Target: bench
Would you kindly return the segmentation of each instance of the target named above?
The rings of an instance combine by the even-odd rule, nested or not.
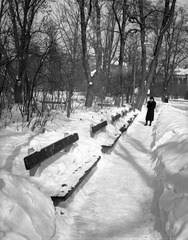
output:
[[[133,116],[135,117],[132,117],[127,121],[129,125],[132,123],[138,114],[134,114]]]
[[[109,103],[98,103],[98,106],[105,107],[114,107],[114,105]]]
[[[100,161],[101,157],[102,156],[99,156],[96,161],[92,164],[92,166],[85,171],[85,172],[79,179],[75,185],[76,186],[71,187],[68,191],[64,196],[52,196],[51,198],[53,202],[54,206],[66,207],[67,205],[73,198],[76,194],[82,187],[91,176],[93,174],[97,167],[97,163]]]
[[[25,166],[27,170],[30,170],[30,176],[34,176],[37,170],[41,163],[57,153],[64,149],[66,150],[64,151],[69,151],[73,143],[79,140],[78,134],[76,133],[73,134],[68,136],[46,147],[42,148],[40,152],[35,152],[25,157],[24,160]]]
[[[133,118],[132,117],[127,121],[129,125],[133,122]]]
[[[122,132],[120,133],[125,133],[123,132],[127,131],[128,127],[129,127],[129,125],[125,125],[125,123],[119,130]]]
[[[96,125],[91,125],[91,137],[94,137],[94,135],[97,131],[101,130],[105,130],[104,129],[107,125],[107,121],[102,121],[102,122]]]
[[[114,122],[118,120],[121,116],[121,114],[116,114],[118,115],[112,116],[112,122]]]
[[[46,101],[40,101],[41,103],[47,106],[49,106],[53,109],[58,108],[60,107],[61,109],[63,109],[61,108],[66,106],[66,102],[56,101],[50,101],[44,100]]]
[[[128,111],[127,110],[123,110],[125,111],[122,111],[122,116],[126,116]]]
[[[56,101],[40,101],[41,103],[50,104],[66,104],[66,102]]]

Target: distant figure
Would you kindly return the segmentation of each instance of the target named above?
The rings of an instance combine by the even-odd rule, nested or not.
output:
[[[21,81],[17,80],[16,85],[15,83],[14,95],[15,103],[22,104],[22,88]]]
[[[145,126],[149,125],[148,124],[148,120],[150,122],[149,126],[151,126],[151,124],[154,119],[154,110],[156,106],[156,102],[155,102],[153,97],[148,98],[150,99],[147,103],[147,108],[146,121]]]

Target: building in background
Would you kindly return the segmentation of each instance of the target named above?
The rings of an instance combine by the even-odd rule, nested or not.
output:
[[[182,68],[178,68],[174,70],[174,74],[173,74],[168,86],[167,93],[168,91],[168,96],[173,99],[183,98],[188,99],[188,68],[184,69]],[[158,74],[157,78],[155,78],[152,84],[150,89],[151,91],[151,95],[158,97],[162,97],[163,91],[163,84],[164,76],[162,72]]]
[[[174,74],[172,80],[169,85],[169,92],[172,98],[186,98],[187,100],[186,94],[187,96],[188,90],[188,69],[178,68],[176,70],[175,68]]]

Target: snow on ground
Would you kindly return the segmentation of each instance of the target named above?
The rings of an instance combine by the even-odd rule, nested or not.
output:
[[[75,232],[71,235],[70,239],[88,240],[89,239],[101,240],[146,239],[162,239],[160,233],[154,230],[155,218],[150,210],[151,208],[155,186],[154,178],[155,176],[152,167],[150,148],[150,144],[152,140],[152,128],[143,126],[143,119],[138,117],[128,131],[119,140],[110,154],[106,154],[98,165],[98,169],[87,184],[87,192],[84,194],[85,189],[83,189],[84,200],[80,206],[77,205],[77,199],[70,205],[71,211],[74,215],[72,226],[72,228],[75,227]],[[138,132],[139,128],[139,136],[137,136]],[[73,207],[75,203],[77,207]]]
[[[188,239],[188,186],[187,188],[188,174],[187,168],[188,162],[188,102],[184,103],[180,102],[181,103],[171,103],[172,106],[168,105],[165,108],[161,113],[159,117],[155,135],[155,145],[153,148],[153,152],[156,157],[156,165],[155,169],[163,185],[164,189],[163,193],[159,200],[160,212],[160,216],[167,233],[170,239],[174,239],[183,240]]]
[[[39,239],[65,240],[80,239],[84,240],[105,239],[174,239],[183,240],[188,238],[188,211],[187,186],[188,170],[187,172],[188,154],[187,148],[188,142],[187,114],[188,102],[176,102],[162,103],[158,100],[155,116],[155,120],[152,127],[144,126],[146,107],[140,112],[126,133],[121,136],[113,149],[104,155],[101,151],[101,147],[104,143],[110,145],[121,134],[119,128],[127,124],[127,120],[135,114],[133,110],[114,124],[110,123],[111,116],[122,112],[123,108],[105,108],[97,112],[83,110],[79,112],[77,111],[68,119],[61,113],[56,114],[46,125],[46,132],[37,134],[26,128],[20,129],[17,124],[12,122],[6,128],[0,131],[0,150],[1,156],[0,169],[0,239],[6,240]],[[37,176],[31,177],[25,168],[23,160],[28,154],[28,150],[37,151],[69,134],[78,133],[80,139],[69,153],[61,152],[51,159],[44,162],[39,169]],[[78,173],[83,174],[96,160],[99,155],[101,159],[97,169],[83,188],[78,193],[67,208],[54,207],[50,197],[64,191],[64,183],[69,188],[73,186]],[[90,134],[90,126],[105,120],[109,121],[106,130],[97,134],[92,138]]]

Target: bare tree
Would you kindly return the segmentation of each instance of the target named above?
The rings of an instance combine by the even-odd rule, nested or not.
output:
[[[143,104],[147,94],[148,90],[149,89],[152,82],[155,71],[157,67],[158,59],[160,54],[160,50],[162,45],[164,35],[169,28],[172,22],[175,10],[175,8],[176,0],[168,1],[170,0],[165,0],[163,13],[162,14],[162,20],[158,36],[157,37],[156,44],[154,48],[152,59],[150,64],[148,68],[148,74],[146,74],[146,47],[145,43],[146,37],[146,16],[144,13],[144,2],[143,0],[139,0],[139,4],[140,18],[139,22],[140,26],[141,36],[142,58],[142,79],[138,97],[136,107],[140,110]]]
[[[64,3],[56,3],[56,9],[53,15],[53,19],[54,23],[58,26],[59,45],[61,46],[62,58],[62,69],[61,69],[64,86],[67,93],[66,106],[67,113],[67,117],[70,117],[71,112],[72,108],[72,99],[73,93],[76,87],[76,83],[78,80],[78,74],[80,66],[81,50],[80,40],[79,21],[79,15],[78,6],[72,1],[64,1]]]
[[[42,7],[46,0],[29,0],[25,1],[13,0],[8,0],[8,6],[10,19],[12,23],[13,29],[13,37],[16,56],[16,68],[17,74],[16,72],[17,79],[15,79],[16,83],[16,88],[19,81],[22,87],[21,92],[23,91],[23,99],[20,99],[20,103],[23,101],[25,111],[27,112],[27,119],[29,119],[29,109],[31,89],[30,82],[27,69],[29,56],[29,50],[31,42],[33,31],[33,24],[38,12]]]
[[[101,107],[103,104],[103,100],[105,96],[105,86],[106,78],[105,71],[102,58],[103,56],[103,45],[102,36],[104,35],[104,31],[102,25],[102,21],[104,18],[102,20],[103,9],[104,5],[102,1],[97,0],[93,0],[93,10],[90,19],[90,23],[88,29],[88,38],[90,46],[94,51],[93,57],[95,58],[95,69],[91,69],[95,71],[94,75],[92,77],[93,87],[92,85],[93,91],[93,93],[100,97],[101,99]]]
[[[188,58],[188,50],[187,27],[188,15],[184,9],[180,8],[176,11],[176,13],[173,22],[171,26],[167,31],[164,36],[164,43],[162,47],[163,51],[161,51],[161,57],[160,61],[162,65],[161,71],[162,70],[164,71],[163,88],[163,97],[168,95],[168,88],[169,84],[173,78],[174,71],[176,67],[177,67]]]
[[[92,0],[89,0],[89,4],[87,7],[86,2],[88,1],[84,0],[77,0],[79,6],[80,16],[81,33],[82,51],[82,59],[83,67],[85,74],[85,75],[87,82],[86,99],[85,106],[87,107],[91,107],[92,105],[93,100],[92,89],[93,84],[91,81],[91,77],[89,64],[88,59],[87,37],[87,30],[88,22],[90,18],[92,9]],[[86,17],[85,9],[88,9],[88,12]]]
[[[111,77],[110,79],[111,73],[111,65],[113,60],[118,46],[119,39],[118,37],[115,41],[115,29],[116,23],[115,16],[113,13],[113,11],[111,5],[107,5],[109,6],[106,6],[107,10],[106,17],[104,24],[103,39],[103,68],[106,78],[106,82],[105,91],[110,92],[111,92]]]
[[[123,104],[123,96],[124,92],[123,77],[123,66],[124,60],[125,42],[128,34],[125,30],[127,24],[128,16],[127,12],[128,6],[128,1],[124,0],[120,2],[115,0],[113,0],[113,4],[112,6],[116,21],[117,21],[118,28],[120,37],[119,62],[119,85],[120,89],[118,90],[116,94],[115,105],[120,105],[120,95],[122,99],[122,106]],[[122,9],[122,13],[121,15],[120,9]],[[119,13],[119,14],[117,13],[118,11]]]
[[[8,13],[8,4],[7,0],[2,0],[0,4],[0,113],[8,106],[11,101],[12,95],[13,94],[11,86],[11,82],[9,76],[11,66],[11,62],[15,59],[14,54],[11,54],[10,44],[11,28],[11,24],[9,20]]]

